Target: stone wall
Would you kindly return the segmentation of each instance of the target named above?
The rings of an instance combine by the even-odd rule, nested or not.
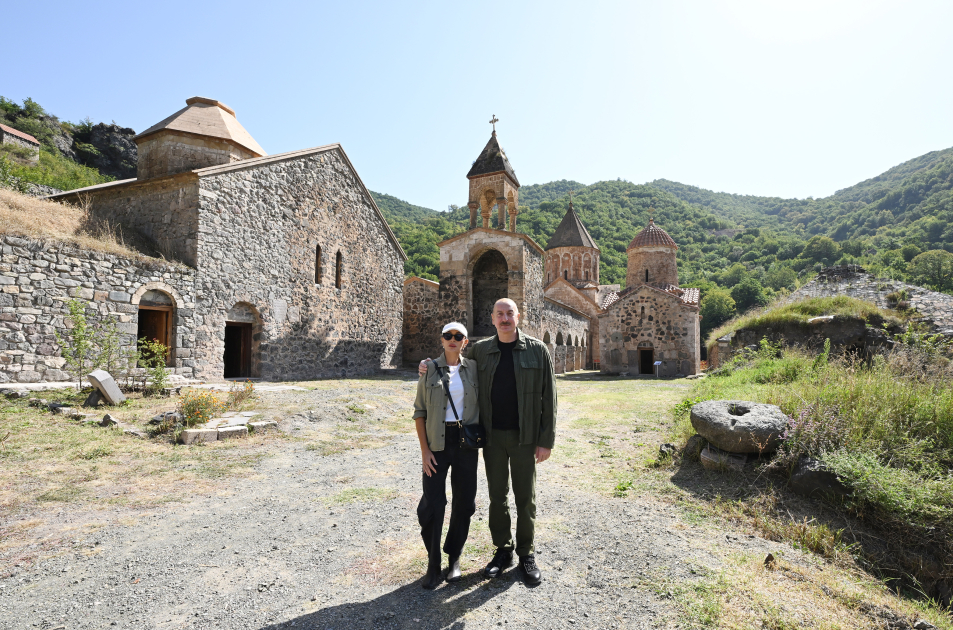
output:
[[[822,270],[816,278],[791,294],[784,302],[788,303],[810,297],[829,297],[845,295],[869,302],[886,309],[895,308],[896,304],[887,301],[886,295],[899,291],[906,291],[908,295],[907,301],[910,307],[920,313],[925,321],[931,325],[935,331],[953,335],[953,295],[935,292],[924,288],[894,280],[873,277],[860,267],[833,267]]]
[[[66,301],[72,297],[87,302],[87,316],[92,321],[102,321],[107,317],[115,318],[123,346],[133,347],[137,333],[140,297],[148,290],[162,291],[173,299],[172,365],[175,372],[187,377],[192,375],[191,353],[194,345],[194,272],[185,267],[150,259],[132,260],[102,253],[82,250],[61,243],[36,241],[12,236],[4,236],[0,261],[0,320],[0,382],[62,381],[71,378],[63,369],[65,363],[55,333],[66,335],[68,331]]]
[[[604,314],[600,316],[601,344],[601,371],[612,373],[627,372],[638,375],[640,350],[653,350],[654,361],[662,361],[659,371],[660,376],[691,375],[700,372],[699,312],[697,307],[686,305],[679,297],[643,284],[607,308]]]
[[[626,286],[630,287],[645,283],[649,283],[662,286],[679,284],[678,277],[676,252],[675,248],[664,246],[640,246],[627,250],[627,271]],[[646,269],[648,273],[648,279],[646,279]]]
[[[0,144],[10,145],[29,150],[29,157],[26,159],[27,163],[34,165],[37,164],[39,159],[40,145],[29,141],[16,135],[0,129]]]
[[[552,353],[557,374],[585,368],[585,348],[589,334],[590,319],[582,313],[576,312],[548,299],[544,299],[543,308],[543,318],[544,334],[540,337]]]
[[[589,317],[588,336],[585,343],[585,352],[583,362],[584,368],[592,368],[597,366],[600,360],[600,321],[598,316],[604,311],[583,293],[565,280],[558,280],[546,287],[545,294],[546,298],[554,301],[585,314]],[[550,328],[544,313],[544,334]]]
[[[180,175],[150,180],[98,187],[79,193],[65,193],[53,196],[53,200],[81,204],[88,196],[93,213],[96,217],[137,231],[156,243],[159,250],[193,267],[197,260],[196,254],[198,225],[199,191],[198,179],[193,172]]]
[[[438,356],[442,350],[438,337],[443,325],[447,323],[438,319],[439,284],[430,280],[414,277],[404,281],[403,288],[403,362],[408,365],[415,364],[425,358]]]
[[[144,180],[211,166],[227,164],[255,157],[256,155],[229,142],[206,136],[198,136],[180,132],[161,131],[142,139],[138,145],[137,179]]]
[[[201,184],[197,256],[197,308],[201,315],[196,328],[196,374],[203,378],[220,378],[224,370],[225,324],[228,311],[240,303],[249,306],[260,319],[259,375],[264,380],[288,380],[365,375],[401,363],[403,260],[399,248],[342,150],[333,145],[316,151],[300,152],[196,171]],[[316,246],[321,246],[322,283],[315,283]],[[340,288],[337,284],[337,253],[341,253]]]
[[[546,283],[548,284],[561,277],[571,282],[592,282],[598,285],[599,279],[600,253],[598,249],[578,246],[571,247],[557,247],[546,251],[545,263]]]

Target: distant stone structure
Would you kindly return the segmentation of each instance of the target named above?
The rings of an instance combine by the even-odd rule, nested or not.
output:
[[[232,109],[210,98],[188,98],[185,108],[136,136],[139,157],[137,177],[51,196],[53,200],[75,201],[88,197],[95,216],[143,233],[169,255],[195,270],[191,277],[154,289],[151,304],[131,310],[129,325],[136,327],[136,336],[154,336],[173,348],[171,362],[179,373],[206,379],[253,377],[274,380],[353,376],[399,365],[401,357],[403,266],[405,254],[341,146],[337,144],[268,156],[237,120]],[[88,298],[95,307],[122,297],[107,292]],[[187,304],[174,299],[174,292],[195,296]],[[128,290],[140,288],[131,279]]]
[[[544,251],[532,238],[516,231],[519,184],[514,171],[494,132],[467,175],[470,182],[470,229],[440,243],[440,284],[417,278],[405,280],[404,309],[404,360],[410,364],[439,352],[437,333],[440,323],[455,320],[466,324],[474,340],[495,334],[490,318],[492,305],[503,296],[515,300],[521,311],[521,329],[548,344],[557,373],[596,367],[608,372],[655,373],[654,361],[661,361],[659,375],[696,374],[700,368],[698,289],[679,289],[675,259],[676,244],[653,222],[634,239],[629,250],[629,288],[620,292],[619,285],[599,285],[600,250],[570,203],[567,212]],[[496,227],[491,227],[495,209]]]
[[[656,372],[655,362],[660,362],[656,370],[659,376],[692,375],[700,373],[700,334],[699,289],[679,289],[676,259],[677,246],[673,239],[650,218],[649,225],[635,236],[628,247],[627,287],[623,291],[608,295],[603,303],[604,313],[600,315],[602,371],[651,374]]]
[[[40,143],[37,139],[30,135],[3,124],[0,124],[0,144],[12,146],[26,149],[27,157],[23,158],[25,162],[32,165],[36,165],[39,159]]]

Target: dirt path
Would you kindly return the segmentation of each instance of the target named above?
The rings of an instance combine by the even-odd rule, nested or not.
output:
[[[799,555],[786,547],[750,536],[732,535],[712,523],[694,521],[632,477],[633,461],[653,454],[663,437],[658,426],[687,386],[676,382],[560,380],[559,436],[553,458],[539,469],[538,561],[544,574],[544,584],[530,590],[520,582],[514,569],[495,581],[482,580],[480,571],[493,553],[486,527],[486,490],[481,475],[477,514],[463,558],[464,581],[428,592],[418,586],[426,563],[414,512],[419,495],[419,450],[408,419],[415,383],[410,374],[400,378],[309,384],[307,391],[264,392],[259,408],[278,420],[289,438],[261,446],[270,452],[254,466],[252,474],[222,479],[207,494],[154,509],[95,515],[110,525],[75,537],[70,544],[0,580],[0,626],[7,628],[489,628],[657,628],[678,626],[671,590],[718,569],[730,553]],[[613,496],[613,488],[628,475],[627,497]]]

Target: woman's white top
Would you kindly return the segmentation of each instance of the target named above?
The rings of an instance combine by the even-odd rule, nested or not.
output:
[[[459,372],[460,368],[460,364],[453,366],[448,366],[449,375],[449,390],[451,398],[459,416],[462,420],[464,397],[464,387]],[[449,423],[454,423],[458,421],[454,415],[453,410],[448,400],[445,417],[445,421]]]

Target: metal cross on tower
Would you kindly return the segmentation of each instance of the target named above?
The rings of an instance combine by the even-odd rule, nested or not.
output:
[[[495,123],[500,121],[499,120],[494,114],[489,122],[493,125],[493,132],[495,135]]]

